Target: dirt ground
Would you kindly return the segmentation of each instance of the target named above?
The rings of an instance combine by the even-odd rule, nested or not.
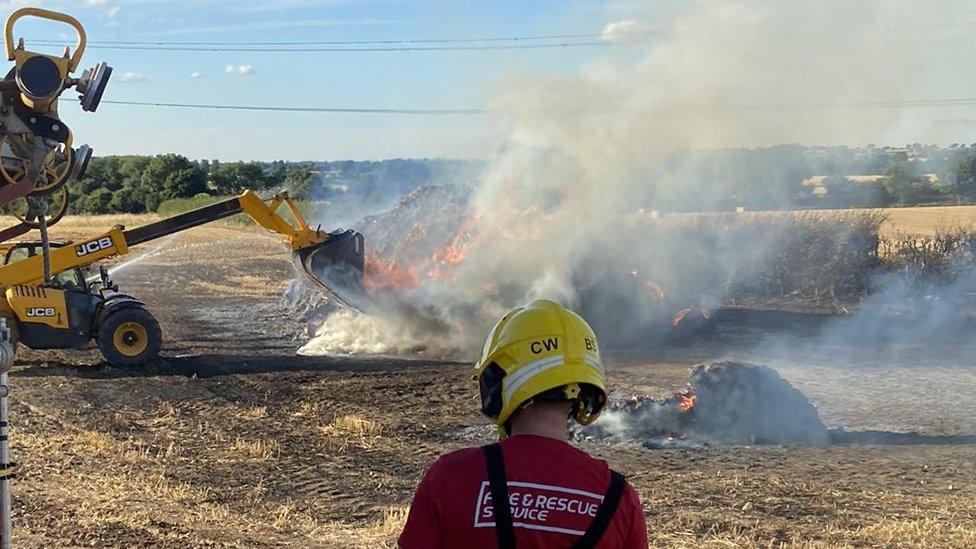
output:
[[[193,230],[138,250],[114,274],[122,289],[144,300],[161,321],[164,333],[163,361],[146,371],[108,368],[93,349],[79,352],[23,351],[12,374],[12,443],[15,460],[24,466],[14,485],[15,541],[23,546],[314,547],[392,546],[419,476],[439,453],[489,440],[467,364],[398,359],[301,357],[294,352],[306,338],[304,323],[281,300],[285,285],[294,276],[287,251],[273,237],[227,225]],[[976,547],[976,446],[956,444],[799,447],[700,447],[651,451],[636,445],[582,444],[628,476],[644,501],[651,545],[664,547],[731,546]],[[699,361],[724,358],[761,360],[776,367],[814,402],[830,427],[916,431],[930,435],[976,433],[976,354],[967,341],[963,349],[898,349],[866,354],[811,347],[802,361],[774,346],[767,350],[755,333],[720,332],[708,340],[665,349],[608,353],[609,382],[620,392],[659,394],[685,384],[688,368]],[[92,225],[61,226],[62,237],[88,235]],[[918,368],[918,357],[939,357]]]

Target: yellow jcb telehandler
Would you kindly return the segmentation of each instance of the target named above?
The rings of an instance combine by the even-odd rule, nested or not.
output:
[[[131,229],[117,226],[102,234],[78,243],[52,244],[45,269],[44,248],[40,242],[5,243],[0,245],[3,261],[0,271],[0,315],[11,329],[12,341],[34,349],[79,349],[94,339],[107,362],[117,366],[135,367],[147,364],[158,356],[162,341],[159,324],[142,302],[119,291],[105,268],[101,267],[99,280],[88,283],[87,267],[101,260],[129,253],[130,247],[203,224],[241,213],[248,215],[258,224],[283,236],[311,280],[339,300],[360,291],[364,267],[363,236],[352,230],[328,232],[310,228],[288,193],[282,192],[266,202],[249,190],[239,196]],[[294,224],[277,212],[284,203],[290,211]]]

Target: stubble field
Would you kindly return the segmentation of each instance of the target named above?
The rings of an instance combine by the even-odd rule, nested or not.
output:
[[[307,336],[305,323],[280,298],[293,273],[286,250],[272,236],[226,224],[200,228],[136,249],[130,258],[153,251],[117,271],[115,278],[124,290],[144,300],[161,321],[165,339],[162,361],[144,372],[105,367],[96,352],[23,351],[12,375],[12,447],[24,470],[14,484],[15,540],[24,546],[217,546],[372,547],[393,545],[418,478],[439,453],[489,440],[467,364],[370,357],[299,357],[294,353]],[[844,445],[821,447],[707,446],[651,451],[636,444],[604,445],[590,441],[582,445],[628,476],[644,502],[651,544],[664,547],[793,546],[973,546],[976,542],[976,445]],[[797,352],[762,351],[766,335],[749,327],[729,326],[705,340],[672,347],[607,353],[610,382],[621,393],[659,394],[684,385],[690,365],[725,357],[762,361],[775,367],[815,403],[828,426],[941,434],[976,434],[976,351],[968,341],[944,348],[821,349],[801,338]],[[925,209],[923,213],[889,212],[892,225],[920,232],[943,225],[950,214],[964,220],[976,210]],[[115,223],[112,217],[67,218],[52,231],[56,238],[85,238]],[[147,218],[128,217],[123,222],[132,227]]]

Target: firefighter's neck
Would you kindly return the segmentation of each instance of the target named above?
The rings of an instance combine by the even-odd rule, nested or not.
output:
[[[526,408],[517,412],[510,422],[510,436],[523,435],[533,435],[547,437],[565,441],[568,437],[568,430],[567,419],[573,404],[566,402],[538,402],[530,405]]]

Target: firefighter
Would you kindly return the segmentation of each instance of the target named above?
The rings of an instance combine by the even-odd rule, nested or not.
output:
[[[418,486],[399,545],[404,548],[561,547],[642,548],[647,546],[645,519],[637,494],[622,476],[610,470],[606,462],[592,457],[568,444],[568,419],[587,426],[597,418],[607,402],[604,373],[596,337],[586,321],[553,301],[539,300],[506,314],[489,333],[474,374],[480,386],[481,411],[497,425],[501,441],[479,448],[462,449],[440,457],[427,472]]]

